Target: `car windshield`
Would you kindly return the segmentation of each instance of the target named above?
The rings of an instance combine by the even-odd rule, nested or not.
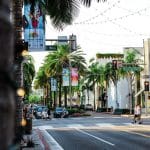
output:
[[[38,107],[38,112],[42,112],[42,107],[40,107],[39,109]]]
[[[48,109],[47,108],[43,108],[43,111],[47,111]]]
[[[55,111],[63,111],[63,108],[59,107],[55,109],[57,110]]]

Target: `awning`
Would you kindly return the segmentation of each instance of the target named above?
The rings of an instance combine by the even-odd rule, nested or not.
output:
[[[144,90],[145,89],[141,89],[140,91],[136,93],[134,97],[136,97],[141,94]]]

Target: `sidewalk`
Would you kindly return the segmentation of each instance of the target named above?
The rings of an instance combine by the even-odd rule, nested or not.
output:
[[[51,148],[47,149],[45,147],[44,139],[41,133],[38,129],[33,129],[32,132],[32,134],[28,135],[24,135],[24,139],[27,141],[30,140],[34,143],[34,147],[31,147],[27,146],[26,142],[23,146],[22,144],[22,150],[51,150],[49,149]]]
[[[143,119],[150,119],[150,115],[142,114],[141,117]],[[127,117],[131,118],[135,116],[132,114],[131,115],[129,114],[127,115],[125,114],[120,115],[123,117]]]

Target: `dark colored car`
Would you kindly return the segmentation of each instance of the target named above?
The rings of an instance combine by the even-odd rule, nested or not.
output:
[[[56,107],[53,113],[54,118],[63,118],[68,117],[69,114],[66,108],[62,107]]]
[[[80,109],[84,109],[83,110],[85,109],[85,105],[83,103],[81,106],[80,104]]]

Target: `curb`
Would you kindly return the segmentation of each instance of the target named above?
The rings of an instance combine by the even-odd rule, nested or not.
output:
[[[150,117],[150,115],[142,115],[141,118],[144,119],[149,119]],[[133,115],[120,115],[123,117],[127,117],[131,118],[135,116]]]
[[[38,136],[41,149],[39,150],[50,150],[49,144],[47,142],[41,130],[40,129],[36,129],[37,136]]]

